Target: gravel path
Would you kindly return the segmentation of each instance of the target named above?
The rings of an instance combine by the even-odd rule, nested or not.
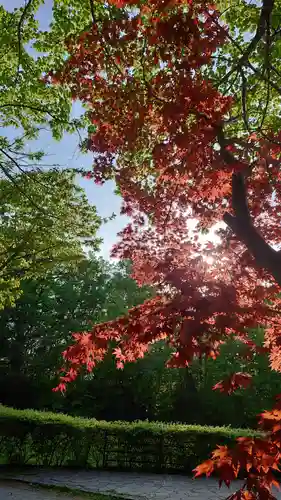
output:
[[[79,489],[83,491],[104,493],[120,495],[133,500],[215,500],[226,499],[229,495],[231,491],[235,491],[239,486],[238,482],[230,490],[225,487],[219,489],[217,481],[212,479],[202,479],[194,480],[188,477],[176,475],[165,475],[118,472],[96,471],[77,471],[61,469],[61,470],[28,469],[23,473],[15,475],[9,474],[4,476],[10,479],[20,479],[32,483],[65,486]],[[46,498],[53,500],[53,497],[42,497],[42,500]],[[21,500],[28,500],[34,497],[23,498]],[[0,495],[0,500],[7,498]],[[277,496],[281,500],[281,493]]]
[[[65,494],[54,492],[36,488],[36,487],[21,483],[7,481],[1,482],[0,480],[0,500],[79,500],[79,496],[70,496]]]

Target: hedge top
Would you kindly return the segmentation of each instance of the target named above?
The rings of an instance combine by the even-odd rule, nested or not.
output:
[[[234,439],[240,436],[261,436],[261,433],[252,429],[237,429],[229,427],[218,427],[194,425],[185,425],[177,423],[166,423],[160,422],[138,421],[132,422],[122,421],[110,422],[71,416],[59,413],[45,412],[33,410],[19,410],[12,408],[6,407],[0,404],[0,423],[7,420],[33,424],[38,426],[45,425],[61,425],[65,427],[81,429],[94,429],[114,432],[127,432],[131,433],[144,432],[150,432],[154,434],[171,434],[175,433],[194,434],[215,434],[219,436],[223,436]]]

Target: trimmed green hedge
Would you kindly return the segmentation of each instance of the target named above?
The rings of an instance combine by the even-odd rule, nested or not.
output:
[[[60,414],[30,410],[17,410],[0,405],[0,459],[2,464],[53,466],[70,466],[108,469],[157,471],[190,473],[196,465],[207,458],[217,444],[231,444],[239,436],[258,435],[255,431],[248,429],[234,429],[227,427],[215,427],[144,422],[108,422],[92,419],[78,418]]]

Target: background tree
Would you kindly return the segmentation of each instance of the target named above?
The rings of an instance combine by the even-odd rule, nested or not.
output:
[[[43,276],[49,267],[53,267],[60,262],[72,262],[81,259],[85,254],[83,245],[97,250],[100,240],[96,235],[101,223],[94,206],[90,205],[83,190],[76,185],[73,173],[52,171],[48,172],[20,174],[16,178],[16,186],[10,179],[0,179],[0,222],[1,226],[0,245],[0,308],[13,304],[14,300],[20,293],[22,280],[29,278]]]
[[[20,173],[35,168],[45,154],[41,150],[33,151],[26,147],[27,141],[38,138],[41,128],[51,129],[54,137],[60,138],[64,130],[74,131],[77,124],[70,119],[71,107],[71,101],[66,89],[54,89],[46,85],[43,80],[43,75],[48,66],[47,56],[36,54],[31,46],[38,41],[43,35],[39,29],[39,24],[35,17],[37,10],[42,2],[38,0],[29,0],[22,7],[16,8],[11,12],[7,11],[2,5],[0,9],[1,43],[1,58],[0,83],[1,87],[0,110],[1,127],[0,150],[0,164],[2,175],[14,182]],[[63,56],[63,47],[60,45],[61,61]]]
[[[70,88],[50,86],[44,77],[51,69],[62,65],[67,53],[66,39],[72,36],[77,36],[91,25],[92,16],[90,3],[86,0],[79,2],[75,0],[53,0],[49,28],[45,31],[41,29],[38,19],[38,12],[44,0],[28,0],[11,12],[0,6],[1,47],[0,52],[1,57],[0,80],[1,95],[0,100],[0,124],[1,128],[0,145],[0,168],[3,175],[17,183],[17,175],[26,171],[51,168],[39,142],[38,148],[31,149],[27,145],[28,141],[40,139],[41,131],[49,131],[54,139],[60,140],[65,132],[73,134],[73,141],[81,143],[84,135],[83,131],[91,124],[87,113],[83,113],[79,116],[73,114]],[[114,7],[107,8],[99,3],[95,8],[97,14],[104,18],[109,17],[109,10],[114,11]],[[76,172],[84,170],[77,165]],[[59,165],[54,166],[57,170]]]
[[[140,289],[129,276],[129,263],[110,264],[91,253],[90,259],[82,258],[73,266],[64,261],[54,260],[51,267],[45,268],[40,276],[36,273],[22,283],[22,294],[13,307],[6,307],[0,315],[1,346],[0,350],[1,366],[1,402],[10,406],[59,409],[88,416],[98,414],[93,402],[96,398],[104,401],[103,405],[106,407],[106,379],[101,386],[95,383],[90,389],[91,381],[87,381],[74,390],[67,400],[57,397],[52,390],[61,362],[61,353],[71,341],[73,332],[90,330],[92,322],[96,323],[104,319],[110,319],[125,313],[128,308],[141,302],[149,293],[147,288]],[[110,379],[109,363],[103,367],[101,378]],[[64,238],[64,234],[61,230],[61,240],[70,253],[72,244]],[[91,394],[91,399],[87,397],[87,393]],[[114,395],[115,404],[118,398]],[[78,230],[78,225],[74,228]]]

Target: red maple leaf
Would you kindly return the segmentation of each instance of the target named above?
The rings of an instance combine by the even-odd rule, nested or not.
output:
[[[247,388],[251,383],[252,377],[251,375],[247,373],[238,372],[231,375],[226,379],[217,383],[213,388],[213,390],[218,390],[221,392],[225,392],[229,394],[240,388]]]

